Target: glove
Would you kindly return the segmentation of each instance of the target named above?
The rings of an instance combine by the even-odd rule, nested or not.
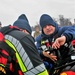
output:
[[[6,72],[4,68],[5,67],[0,66],[0,75],[1,73],[6,74]]]

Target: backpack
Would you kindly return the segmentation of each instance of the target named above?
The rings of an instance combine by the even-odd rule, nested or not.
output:
[[[15,29],[15,28],[11,26],[6,26],[8,27],[3,27],[1,31],[0,32],[0,75],[11,75],[9,74],[13,75],[14,67],[11,65],[15,65],[16,56],[15,55],[15,51],[11,49],[13,48],[9,47],[5,40],[7,39],[4,38],[4,34],[5,35],[14,29]]]

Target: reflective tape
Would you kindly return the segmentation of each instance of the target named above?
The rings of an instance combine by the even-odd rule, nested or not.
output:
[[[25,49],[24,49],[19,41],[20,40],[18,40],[13,37],[9,35],[5,35],[6,43],[16,51],[16,56],[17,58],[21,69],[24,74],[25,75],[48,75],[47,71],[44,65],[44,64],[39,65],[36,67],[34,67],[26,52],[25,53]]]
[[[9,35],[5,35],[5,39],[10,41],[15,48],[15,51],[16,51],[16,57],[17,57],[19,64],[22,71],[22,72],[24,72],[30,69],[33,68],[33,65],[26,52],[25,52],[25,49],[22,47],[21,43],[16,39],[13,37]],[[25,63],[23,64],[23,63]],[[26,70],[26,69],[28,69]],[[10,45],[10,44],[9,44]],[[11,47],[11,46],[10,46]],[[22,60],[21,60],[22,59]],[[26,67],[26,68],[25,67]]]
[[[26,72],[25,75],[48,75],[47,70],[45,68],[44,64],[42,64]]]

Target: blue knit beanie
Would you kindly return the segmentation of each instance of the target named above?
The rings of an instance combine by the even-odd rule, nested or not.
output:
[[[49,15],[45,14],[43,14],[40,18],[40,25],[42,29],[42,33],[45,35],[43,31],[43,27],[45,27],[47,25],[51,25],[55,27],[55,30],[53,34],[47,36],[46,34],[47,37],[52,37],[57,33],[59,29],[58,25]]]
[[[48,15],[47,14],[43,14],[40,18],[40,25],[42,28],[46,26],[47,25],[51,25],[55,27],[56,24],[55,23],[52,18]]]
[[[32,31],[30,26],[29,23],[29,22],[25,14],[21,14],[18,18],[13,24],[13,26],[16,26],[22,29],[25,29],[26,30],[31,34]]]

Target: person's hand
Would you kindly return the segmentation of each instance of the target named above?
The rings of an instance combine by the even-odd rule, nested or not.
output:
[[[62,37],[57,38],[54,43],[53,42],[52,48],[56,49],[60,48],[60,46],[64,45],[64,44],[66,41],[66,37],[64,36],[60,36]]]
[[[48,52],[43,51],[43,55],[46,57],[50,58],[52,61],[56,61],[57,60],[57,56],[55,56],[52,52],[51,55],[49,51],[46,51]]]

